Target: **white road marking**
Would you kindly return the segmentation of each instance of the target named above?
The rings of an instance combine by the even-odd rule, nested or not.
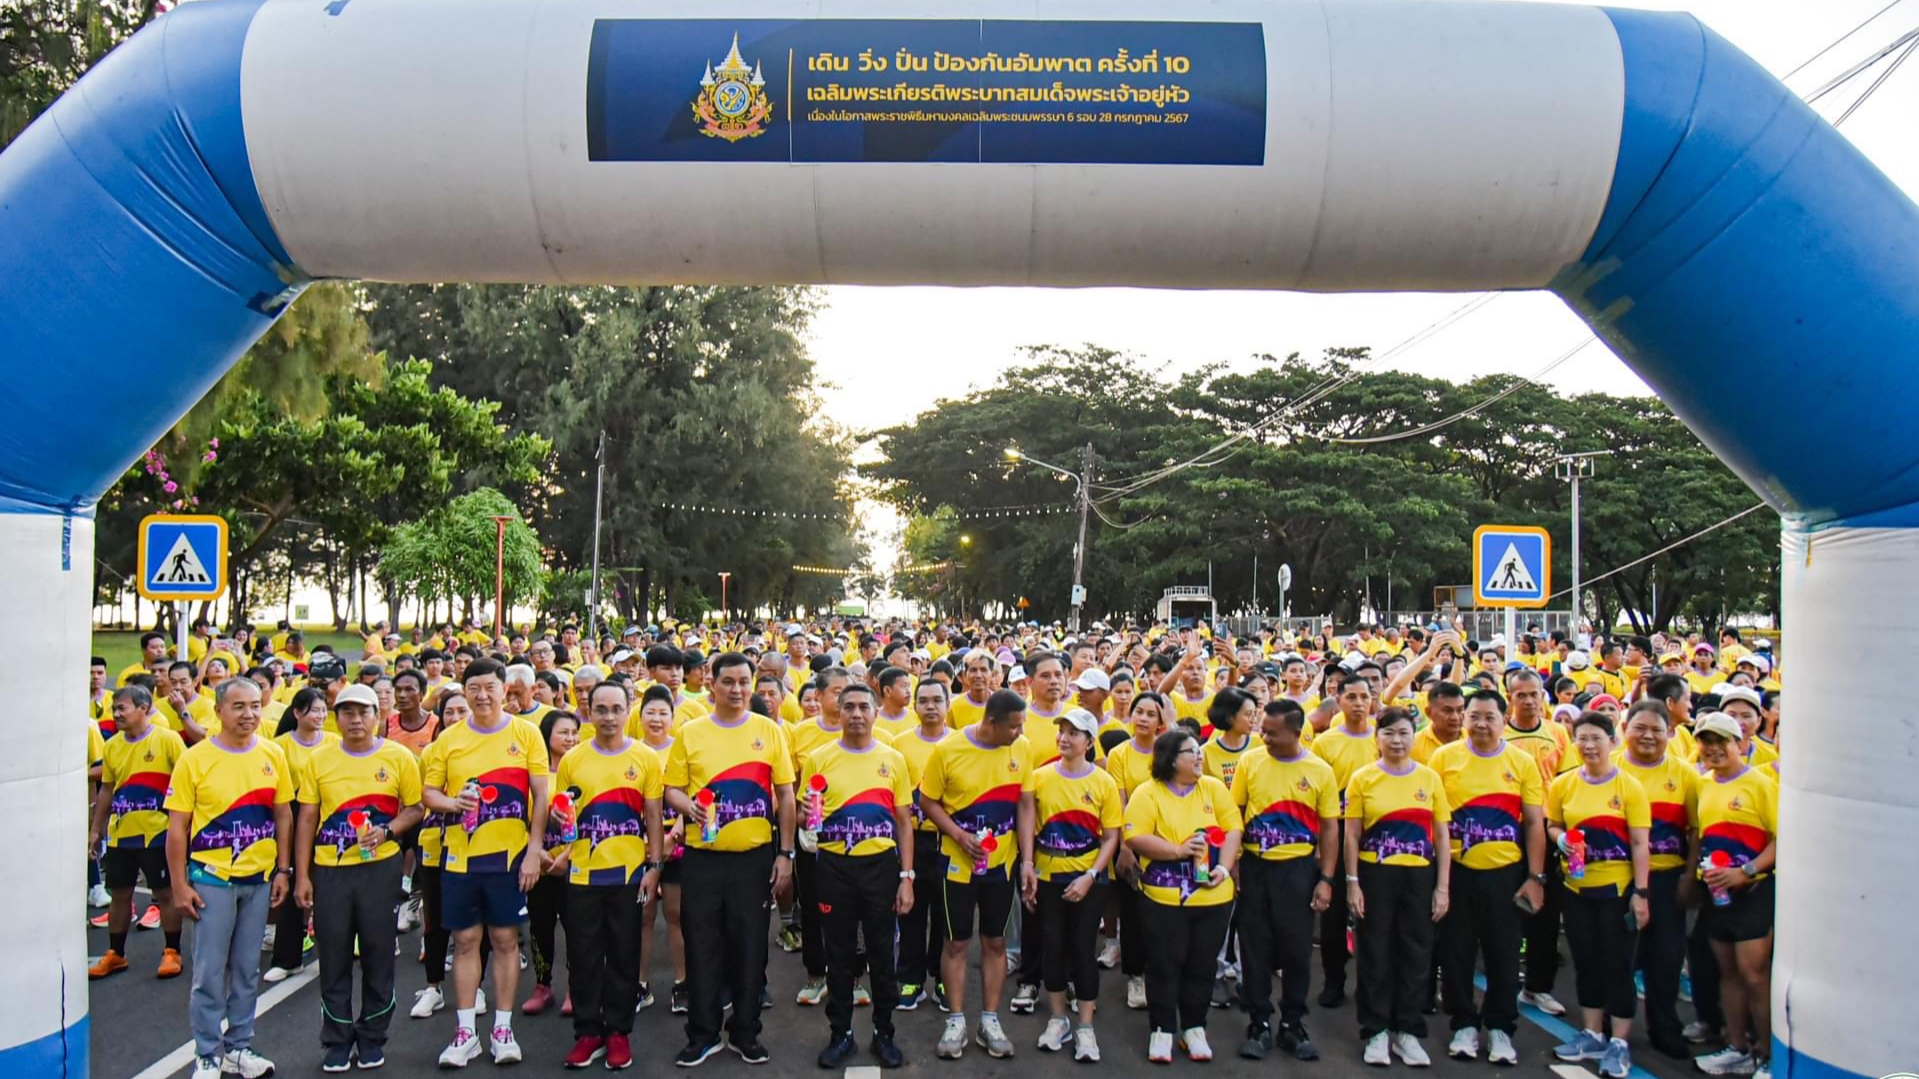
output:
[[[261,994],[256,1003],[256,1018],[268,1012],[317,978],[318,965],[314,962]],[[190,1040],[132,1077],[132,1079],[166,1079],[192,1063],[195,1057],[195,1044]]]
[[[855,1066],[846,1068],[845,1079],[881,1079],[881,1069],[876,1066]]]
[[[1561,1064],[1550,1065],[1550,1070],[1562,1079],[1593,1079],[1593,1073],[1583,1068],[1570,1064]]]

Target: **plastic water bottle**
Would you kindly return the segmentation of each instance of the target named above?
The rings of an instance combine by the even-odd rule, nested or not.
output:
[[[705,813],[705,821],[702,827],[702,841],[708,844],[716,843],[719,836],[720,826],[716,810],[714,792],[709,788],[703,788],[697,794],[696,801]]]
[[[473,807],[465,810],[462,819],[463,828],[469,835],[479,827],[480,817],[481,786],[476,779],[469,779],[463,788],[461,798],[472,799]]]
[[[1582,829],[1570,829],[1565,832],[1566,854],[1566,878],[1575,881],[1582,880],[1585,875],[1587,858],[1587,844]]]
[[[577,813],[576,799],[579,793],[575,788],[555,794],[552,804],[552,810],[560,817],[560,842],[571,844],[578,838],[576,821]]]
[[[828,785],[825,775],[816,773],[808,780],[807,812],[805,828],[809,831],[818,832],[823,824],[823,809],[824,793]]]
[[[980,848],[980,854],[976,857],[973,871],[975,876],[983,875],[988,869],[992,854],[996,852],[998,847],[998,839],[992,830],[988,828],[980,832],[977,837]]]
[[[368,814],[363,811],[355,811],[349,814],[348,823],[354,830],[360,860],[364,862],[372,859],[374,851],[366,846],[363,841],[370,826]]]
[[[1733,862],[1725,850],[1717,850],[1712,852],[1703,859],[1701,868],[1730,868]],[[1728,889],[1721,887],[1708,885],[1713,905],[1723,907],[1729,905],[1733,899]]]

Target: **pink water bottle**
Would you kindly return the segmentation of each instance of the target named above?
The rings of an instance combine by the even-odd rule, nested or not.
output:
[[[992,856],[998,849],[998,838],[989,828],[978,834],[978,841],[981,851],[975,861],[973,871],[976,876],[984,874],[987,870]]]
[[[569,844],[577,840],[576,812],[575,797],[571,791],[563,791],[554,796],[552,802],[552,812],[559,818],[560,842]]]
[[[1566,879],[1577,881],[1583,879],[1586,870],[1587,854],[1587,844],[1582,829],[1567,829],[1565,834],[1566,850]]]
[[[816,773],[809,778],[808,785],[806,829],[815,832],[822,828],[824,793],[829,785],[825,775]]]
[[[703,842],[710,844],[717,842],[720,829],[715,803],[716,799],[713,791],[709,788],[703,788],[696,794],[696,801],[703,811],[705,816],[702,832]]]
[[[463,788],[461,797],[473,800],[474,806],[464,812],[462,820],[463,828],[469,835],[479,827],[480,821],[480,813],[479,806],[482,800],[482,789],[477,779],[469,779]]]
[[[1723,850],[1714,850],[1704,860],[1701,868],[1729,868],[1732,864],[1729,854]],[[1715,906],[1728,906],[1733,899],[1728,889],[1709,885],[1709,893]]]

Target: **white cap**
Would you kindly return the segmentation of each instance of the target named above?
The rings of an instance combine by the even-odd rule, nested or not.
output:
[[[352,703],[364,705],[377,711],[379,704],[377,697],[372,689],[368,686],[356,683],[343,689],[335,699],[334,705],[335,711],[342,705]]]
[[[1589,666],[1590,660],[1587,654],[1582,651],[1574,650],[1569,652],[1565,658],[1564,663],[1567,668],[1573,670],[1583,670]]]
[[[1720,699],[1721,707],[1734,701],[1739,701],[1749,704],[1755,711],[1764,713],[1761,695],[1750,687],[1723,684],[1713,688]]]
[[[1023,665],[1016,664],[1012,667],[1008,677],[1008,684],[1028,680],[1029,676]]]
[[[1056,722],[1068,724],[1092,737],[1098,737],[1098,721],[1088,710],[1076,708],[1067,711],[1057,718]]]
[[[1111,681],[1105,672],[1097,668],[1088,668],[1079,675],[1073,682],[1074,687],[1081,690],[1106,691],[1111,690]]]
[[[630,650],[621,648],[614,651],[608,658],[608,663],[613,666],[617,666],[634,658],[635,654]]]
[[[1489,647],[1497,649],[1502,649],[1506,647],[1507,643],[1503,634],[1494,634],[1484,647]]]
[[[1714,711],[1705,713],[1694,718],[1693,729],[1696,736],[1712,732],[1734,743],[1744,738],[1744,730],[1736,719],[1722,712]]]

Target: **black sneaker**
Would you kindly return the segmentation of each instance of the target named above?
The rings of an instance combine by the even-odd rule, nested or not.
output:
[[[1251,1060],[1265,1060],[1274,1046],[1274,1034],[1269,1024],[1260,1023],[1249,1027],[1246,1040],[1239,1049],[1239,1057]]]
[[[383,1047],[363,1044],[356,1047],[356,1065],[361,1070],[374,1070],[382,1067],[385,1062]]]
[[[1292,1053],[1295,1059],[1301,1061],[1313,1061],[1319,1059],[1319,1053],[1302,1023],[1296,1023],[1282,1026],[1277,1043],[1282,1049]]]
[[[1318,1006],[1327,1009],[1335,1009],[1341,1007],[1345,1001],[1343,986],[1328,983],[1322,990],[1318,997]]]
[[[895,1007],[895,1011],[908,1012],[916,1010],[923,996],[923,986],[913,983],[900,985],[899,994],[899,999]]]
[[[905,1062],[903,1054],[896,1044],[893,1035],[875,1032],[870,1047],[873,1054],[883,1069],[896,1069],[904,1066]]]
[[[722,1039],[717,1038],[703,1046],[689,1043],[674,1058],[674,1065],[687,1068],[695,1067],[703,1063],[721,1049],[723,1043]]]
[[[689,992],[685,982],[675,982],[672,987],[670,1001],[670,1010],[672,1014],[682,1015],[687,1013],[689,1004]]]
[[[770,987],[763,983],[759,1005],[762,1012],[768,1011],[772,1009],[774,1005],[773,999],[770,991]]]
[[[950,1013],[951,1009],[943,983],[935,982],[929,984],[926,991],[927,996],[937,1007],[941,1013]]]
[[[353,1048],[351,1043],[328,1047],[324,1054],[321,1070],[328,1073],[343,1073],[349,1071],[352,1065]]]
[[[817,1058],[819,1066],[823,1069],[839,1069],[858,1052],[858,1045],[852,1033],[848,1031],[839,1035],[822,1050]]]
[[[770,1058],[767,1049],[755,1037],[743,1043],[728,1038],[727,1046],[738,1055],[746,1063],[756,1065],[766,1063]]]

